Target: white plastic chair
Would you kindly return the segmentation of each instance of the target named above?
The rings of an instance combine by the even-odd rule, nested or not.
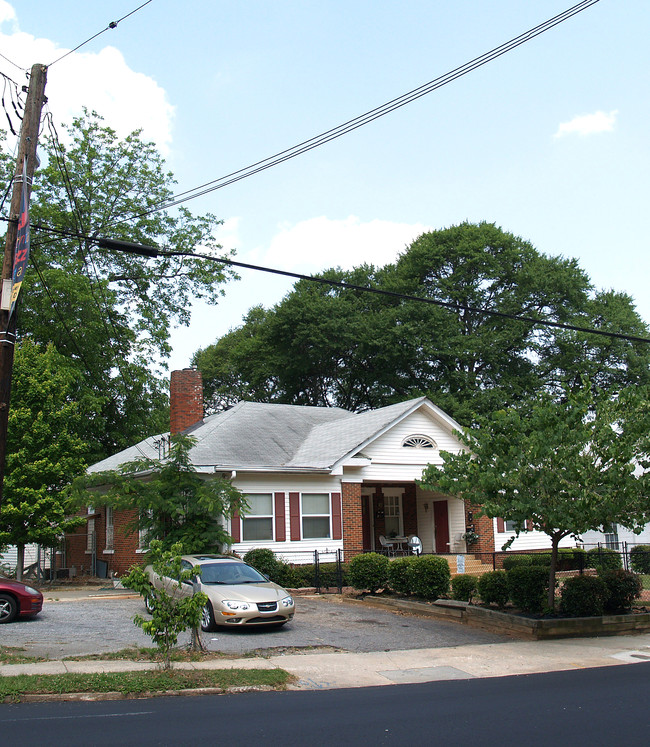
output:
[[[384,535],[379,535],[379,540],[382,547],[382,553],[389,555],[394,555],[394,543],[388,541]]]
[[[422,542],[418,536],[414,535],[410,535],[408,539],[408,546],[412,553],[419,556],[422,552],[423,547]]]

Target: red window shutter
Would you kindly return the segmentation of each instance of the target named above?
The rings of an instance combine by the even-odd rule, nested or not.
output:
[[[232,518],[231,523],[231,535],[234,542],[237,543],[241,541],[241,523],[239,513],[235,512]]]
[[[332,503],[332,536],[334,540],[338,540],[342,539],[342,518],[341,495],[340,493],[333,493],[331,497]]]
[[[282,542],[286,541],[286,527],[285,494],[282,492],[278,492],[274,494],[275,510],[275,541]]]
[[[299,541],[301,538],[300,513],[300,494],[290,492],[289,495],[290,521],[290,537],[291,541]]]
[[[505,532],[505,522],[503,518],[497,518],[497,530],[500,534],[501,533]]]
[[[526,523],[526,527],[528,531],[532,531],[533,529],[533,524],[532,520],[527,520]]]

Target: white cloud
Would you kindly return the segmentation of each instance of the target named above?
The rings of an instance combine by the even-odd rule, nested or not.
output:
[[[399,223],[382,220],[363,222],[354,215],[342,220],[333,220],[322,216],[302,221],[294,225],[284,224],[279,227],[280,231],[273,237],[267,250],[257,250],[257,256],[271,266],[307,274],[338,266],[347,269],[365,263],[381,266],[395,260],[400,252],[417,237],[431,228],[422,224]]]
[[[582,136],[613,131],[618,113],[617,109],[608,113],[600,111],[590,114],[576,116],[572,120],[560,124],[554,136],[557,138],[575,134]]]
[[[75,52],[49,68],[46,89],[49,109],[53,115],[57,126],[70,123],[74,117],[80,115],[83,107],[96,111],[105,118],[106,124],[114,129],[122,137],[137,129],[142,129],[144,139],[153,141],[165,156],[171,145],[174,108],[169,102],[165,91],[150,76],[130,70],[121,52],[111,46],[107,46],[96,52]],[[16,64],[12,65],[0,57],[0,70],[22,85],[26,80],[16,65],[28,70],[35,63],[50,65],[70,50],[60,47],[52,40],[35,37],[19,30],[13,7],[3,0],[0,0],[0,47],[3,55]],[[63,137],[65,133],[59,129],[59,134]]]

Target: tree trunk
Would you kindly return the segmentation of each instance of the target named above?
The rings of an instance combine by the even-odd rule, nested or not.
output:
[[[23,577],[24,565],[24,558],[25,544],[19,544],[16,546],[17,550],[16,573],[16,580],[21,581]]]
[[[558,561],[558,554],[559,542],[561,538],[560,535],[554,535],[550,536],[552,541],[551,560],[549,575],[549,585],[547,601],[547,606],[551,611],[555,611],[555,578]]]

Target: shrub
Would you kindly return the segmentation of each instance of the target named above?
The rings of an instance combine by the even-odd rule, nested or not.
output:
[[[375,553],[365,553],[352,558],[349,563],[349,573],[350,583],[352,587],[358,590],[369,590],[372,594],[380,588],[384,588],[387,584],[389,560],[386,556]]]
[[[469,602],[476,591],[477,587],[477,577],[472,575],[461,574],[454,577],[451,582],[452,594],[452,598],[455,600]]]
[[[502,565],[504,570],[508,571],[512,569],[524,566],[528,567],[532,565],[532,554],[527,554],[514,553],[503,558]]]
[[[480,576],[477,585],[478,594],[483,602],[488,605],[495,604],[500,608],[504,607],[507,603],[509,599],[509,592],[507,582],[507,575],[505,571],[491,571]]]
[[[415,557],[401,557],[389,563],[388,572],[388,584],[391,589],[397,593],[410,594],[411,590],[409,568]]]
[[[560,608],[564,614],[574,617],[582,617],[602,615],[606,598],[608,593],[606,584],[601,577],[582,575],[567,579],[562,588]]]
[[[650,574],[650,545],[638,545],[633,547],[630,553],[630,564],[632,569],[638,573],[646,574]]]
[[[267,576],[273,581],[277,583],[276,579],[280,574],[280,569],[281,563],[276,557],[272,550],[267,548],[253,548],[244,554],[243,561],[252,566],[261,573]]]
[[[514,568],[507,572],[507,583],[510,599],[515,607],[525,612],[537,613],[542,611],[545,606],[549,582],[549,572],[546,567],[533,565]]]
[[[614,550],[607,548],[598,547],[590,549],[587,553],[587,567],[595,568],[599,571],[610,570],[614,570],[622,568],[622,563],[620,554]]]
[[[412,558],[408,566],[408,581],[412,594],[427,599],[436,599],[448,595],[450,583],[451,574],[448,562],[444,558],[433,555],[425,555]]]
[[[640,578],[634,573],[620,569],[615,570],[608,570],[601,573],[600,577],[604,582],[607,588],[607,594],[604,605],[605,612],[614,613],[626,611],[630,609],[635,599],[639,598],[642,590],[642,583]]]

